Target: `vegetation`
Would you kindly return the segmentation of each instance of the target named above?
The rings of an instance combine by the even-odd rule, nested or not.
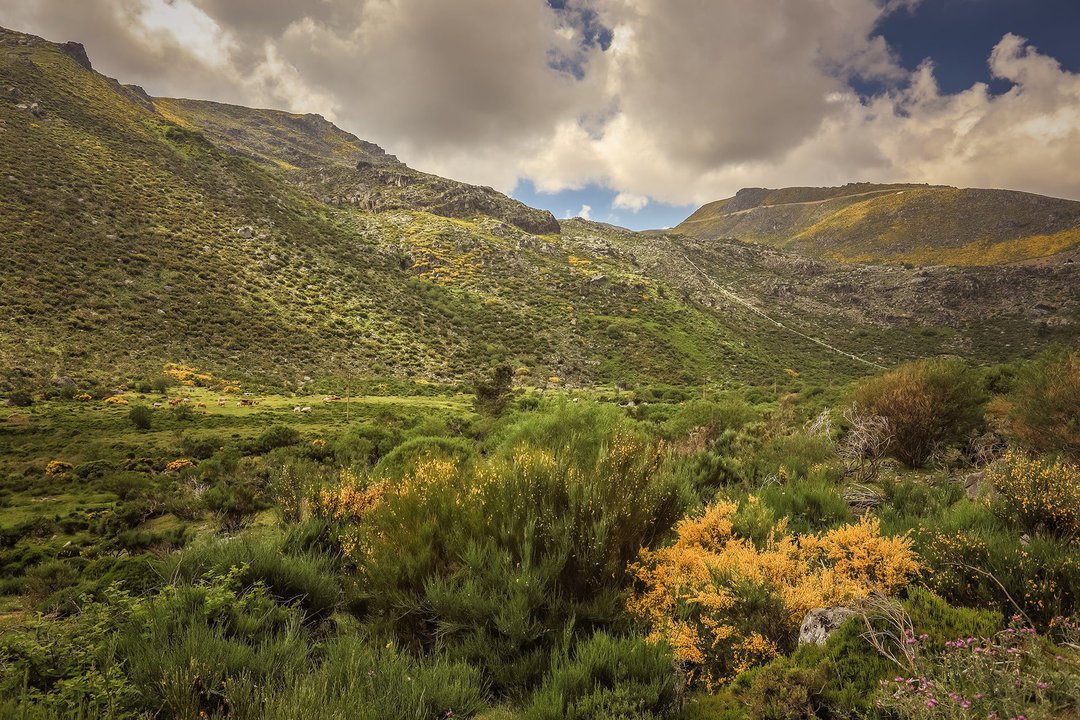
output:
[[[0,278],[0,337],[0,386],[9,408],[0,420],[0,717],[35,719],[474,718],[492,720],[741,720],[1080,717],[1080,513],[1075,331],[1065,302],[1044,323],[980,305],[1003,287],[1070,300],[1073,269],[854,269],[736,242],[631,233],[585,221],[529,230],[547,219],[500,196],[413,171],[317,117],[151,98],[89,71],[63,47],[0,29],[0,221],[7,264]],[[744,194],[743,205],[843,202],[846,228],[873,219],[869,206],[825,189]],[[854,188],[896,208],[914,187]],[[383,182],[391,208],[356,194]]]

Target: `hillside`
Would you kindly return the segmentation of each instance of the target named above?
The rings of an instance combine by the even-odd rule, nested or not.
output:
[[[523,381],[576,383],[696,380],[708,376],[765,382],[793,362],[814,363],[810,347],[779,354],[746,335],[754,324],[683,304],[607,244],[587,246],[556,234],[534,235],[500,218],[504,207],[530,218],[550,218],[495,193],[411,171],[367,145],[314,118],[204,104],[158,101],[98,74],[59,45],[5,30],[0,36],[0,133],[0,214],[7,271],[0,278],[0,375],[6,388],[82,376],[110,382],[157,373],[166,361],[191,363],[219,375],[301,385],[306,377],[397,377],[416,381],[457,382],[503,361],[525,369]],[[396,199],[374,207],[325,197],[335,178],[360,186],[385,172],[407,180],[379,180],[379,196]],[[435,214],[448,211],[428,201],[444,190],[490,198],[500,207],[464,204],[466,219]],[[215,144],[215,127],[225,127],[228,112],[247,133],[228,147]],[[731,348],[723,361],[711,352],[717,347]],[[379,162],[355,171],[365,157]]]
[[[697,243],[684,236],[636,234],[609,226],[572,220],[560,228],[553,218],[496,192],[421,173],[317,116],[156,97],[97,74],[80,48],[3,30],[0,35],[0,224],[7,271],[0,276],[0,382],[5,389],[84,378],[109,383],[156,375],[167,362],[189,363],[216,375],[294,387],[348,377],[456,384],[508,362],[522,383],[568,385],[675,383],[769,384],[796,376],[819,380],[852,378],[903,359],[947,352],[989,361],[1030,354],[1049,342],[1074,337],[1077,314],[1072,267],[1034,269],[1020,281],[993,268],[974,274],[939,273],[928,279],[904,269],[868,266],[856,270],[754,245]]]
[[[879,262],[930,265],[987,266],[1030,261],[1052,257],[1061,262],[1080,256],[1080,202],[1004,190],[963,189],[921,185],[879,185],[863,183],[834,188],[744,189],[731,198],[704,205],[674,230],[697,239],[732,238],[790,249],[813,256],[851,262]]]

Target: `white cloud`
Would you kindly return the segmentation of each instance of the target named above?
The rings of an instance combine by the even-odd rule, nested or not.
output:
[[[4,0],[0,23],[55,39],[83,41],[96,68],[158,94],[197,97],[322,114],[424,170],[508,190],[524,177],[545,193],[602,183],[616,191],[615,208],[638,211],[651,199],[678,204],[708,202],[749,185],[833,184],[857,180],[897,180],[1002,187],[1080,198],[1080,78],[1012,34],[988,52],[988,68],[1014,87],[996,97],[981,83],[955,95],[940,92],[931,63],[907,72],[875,29],[884,14],[915,6],[918,0],[717,0],[573,0],[573,15],[558,15],[542,0],[85,0]],[[860,98],[849,86],[853,78],[875,79],[888,88],[872,99]],[[614,31],[610,49],[603,53],[595,37],[598,26]]]
[[[634,213],[638,212],[648,204],[649,198],[643,195],[636,195],[632,193],[625,192],[621,192],[617,194],[612,203],[612,207],[620,209],[627,209]]]
[[[577,214],[577,217],[587,220],[591,219],[592,207],[587,204],[583,204]]]

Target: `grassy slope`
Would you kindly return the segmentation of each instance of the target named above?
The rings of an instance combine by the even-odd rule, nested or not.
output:
[[[755,324],[686,305],[623,258],[599,255],[560,236],[534,237],[493,219],[458,220],[416,212],[367,213],[353,207],[330,207],[254,162],[220,150],[205,137],[153,112],[106,78],[86,70],[50,44],[6,32],[0,54],[0,78],[19,95],[0,102],[4,141],[0,149],[0,222],[8,266],[0,279],[0,366],[5,386],[32,383],[63,375],[117,379],[158,372],[165,361],[191,362],[220,375],[298,382],[305,376],[376,374],[455,380],[503,360],[529,368],[534,380],[557,375],[565,382],[695,381],[707,377],[766,382],[791,362],[775,356],[767,337],[754,339]],[[38,119],[18,101],[39,102],[45,115]],[[608,283],[594,291],[589,279],[604,273]],[[812,364],[815,351],[807,346],[803,360]],[[245,225],[254,229],[252,238],[237,233]]]
[[[542,385],[555,375],[561,384],[720,383],[785,383],[794,372],[818,382],[857,376],[872,369],[823,348],[704,288],[679,259],[692,245],[589,223],[569,223],[560,234],[536,235],[484,214],[455,219],[408,208],[371,213],[352,203],[324,202],[323,194],[348,190],[358,158],[374,161],[375,175],[359,173],[363,183],[378,180],[383,167],[406,176],[405,184],[384,189],[395,202],[469,187],[414,171],[319,118],[190,101],[148,100],[77,64],[54,45],[13,33],[0,34],[0,87],[17,89],[0,100],[0,224],[8,266],[0,281],[0,389],[39,384],[60,376],[116,382],[159,373],[165,361],[191,363],[219,376],[302,386],[305,378],[362,376],[457,382],[502,361],[524,369],[522,381]],[[719,255],[704,260],[735,288],[791,326],[849,349],[849,336],[864,339],[851,348],[884,365],[915,355],[949,350],[984,360],[1025,353],[1069,330],[1065,323],[1045,337],[1033,335],[1047,318],[1005,317],[1022,342],[990,347],[951,327],[986,320],[989,334],[1007,327],[973,308],[969,318],[891,317],[880,307],[865,312],[866,299],[824,284],[793,303],[775,293],[777,283],[803,286],[801,259],[743,247],[737,264]],[[1055,318],[1067,322],[1076,309],[1057,290],[1065,277],[1036,282],[1040,299],[1059,303]],[[40,102],[42,118],[17,105]],[[927,342],[927,326],[948,325],[931,333],[942,342]],[[859,288],[860,279],[839,277],[835,282]],[[837,267],[814,270],[833,279]],[[940,307],[940,293],[927,307]]]
[[[858,262],[906,262],[923,265],[985,266],[1019,262],[1051,256],[1080,247],[1080,203],[1018,192],[944,187],[864,184],[833,188],[790,188],[782,190],[747,190],[733,198],[704,206],[679,226],[677,231],[699,239],[729,237],[789,248],[821,257]]]

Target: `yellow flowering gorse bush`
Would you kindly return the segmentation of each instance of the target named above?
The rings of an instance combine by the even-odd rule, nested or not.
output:
[[[988,473],[988,478],[1000,496],[998,504],[1000,511],[1032,531],[1044,528],[1063,536],[1080,538],[1080,466],[1063,460],[1045,461],[1031,458],[1019,451],[1009,451]]]
[[[709,506],[701,516],[684,520],[677,525],[677,542],[657,551],[643,551],[633,571],[640,586],[627,603],[631,613],[649,626],[652,641],[665,640],[688,672],[688,682],[698,681],[710,689],[775,656],[789,646],[803,617],[812,608],[845,605],[874,594],[891,594],[905,586],[920,568],[908,537],[882,537],[877,519],[869,518],[817,535],[795,535],[788,532],[786,518],[775,523],[762,543],[738,536],[733,526],[740,505],[724,501]],[[747,507],[752,512],[759,506],[753,497]]]

